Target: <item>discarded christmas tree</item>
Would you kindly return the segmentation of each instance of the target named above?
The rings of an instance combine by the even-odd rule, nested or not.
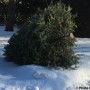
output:
[[[27,22],[23,25],[19,31],[10,38],[9,43],[6,47],[5,45],[5,54],[4,52],[5,58],[9,61],[11,61],[20,65],[31,64],[42,65],[44,66],[57,67],[59,66],[65,68],[71,67],[72,65],[76,65],[78,62],[77,55],[76,57],[75,53],[73,49],[74,44],[75,46],[75,38],[71,36],[71,33],[73,33],[76,26],[74,20],[74,19],[71,13],[71,9],[70,7],[66,7],[63,3],[59,2],[57,4],[53,5],[52,4],[47,7],[44,11],[40,10],[38,10],[36,14],[29,18]]]

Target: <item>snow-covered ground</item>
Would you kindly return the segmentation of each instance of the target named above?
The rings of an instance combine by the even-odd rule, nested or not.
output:
[[[56,70],[54,69],[50,69],[40,66],[31,65],[21,66],[16,65],[10,62],[6,62],[3,57],[3,48],[5,44],[7,44],[8,39],[9,39],[14,32],[5,32],[4,29],[6,27],[0,26],[0,90],[90,90],[89,87],[90,89],[90,39],[86,38],[82,39],[83,38],[77,38],[76,46],[77,44],[77,46],[75,50],[76,52],[80,57],[80,62],[75,70],[73,69],[64,70],[60,68],[61,69]]]

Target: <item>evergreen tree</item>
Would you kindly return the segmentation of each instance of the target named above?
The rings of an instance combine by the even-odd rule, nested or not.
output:
[[[81,37],[90,37],[90,0],[82,0],[84,1],[80,0],[62,0],[64,3],[68,5],[68,4],[73,8],[72,12],[75,14],[77,14],[76,20],[77,28],[75,34],[76,36]]]
[[[17,0],[16,5],[16,20],[17,24],[21,24],[22,25],[26,20],[27,22],[27,18],[36,13],[37,9],[39,8],[43,10],[45,8],[52,2],[53,4],[57,2],[58,1],[60,0]]]
[[[5,54],[4,52],[5,58],[9,61],[11,61],[20,65],[29,64],[36,64],[45,66],[56,67],[60,66],[64,68],[67,68],[73,65],[77,64],[78,60],[73,50],[74,42],[75,42],[75,38],[70,37],[70,34],[74,32],[75,24],[73,17],[71,13],[71,9],[70,7],[66,7],[63,3],[58,2],[58,3],[54,5],[52,4],[48,6],[45,10],[38,10],[34,15],[29,18],[27,22],[23,25],[19,31],[10,38],[9,43],[9,44],[5,46]]]

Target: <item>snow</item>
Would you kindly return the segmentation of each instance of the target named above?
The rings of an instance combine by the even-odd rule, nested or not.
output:
[[[79,64],[78,64],[76,69],[70,68],[67,70],[63,70],[62,68],[56,69],[52,68],[48,68],[41,66],[31,65],[19,66],[14,64],[10,62],[5,61],[3,57],[4,44],[5,45],[7,44],[9,39],[12,35],[15,32],[6,32],[4,31],[5,27],[4,26],[0,26],[0,90],[90,90],[89,87],[90,89],[90,39],[88,38],[77,38],[77,42],[76,43],[77,47],[75,47],[75,51],[80,57],[80,59]],[[89,88],[87,89],[79,89],[81,88]],[[15,29],[16,31],[16,28]]]

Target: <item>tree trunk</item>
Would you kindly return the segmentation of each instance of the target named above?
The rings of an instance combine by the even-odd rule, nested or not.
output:
[[[5,31],[13,31],[14,22],[15,20],[14,21],[15,17],[15,0],[9,0],[7,8],[7,13],[6,22],[6,26]]]

